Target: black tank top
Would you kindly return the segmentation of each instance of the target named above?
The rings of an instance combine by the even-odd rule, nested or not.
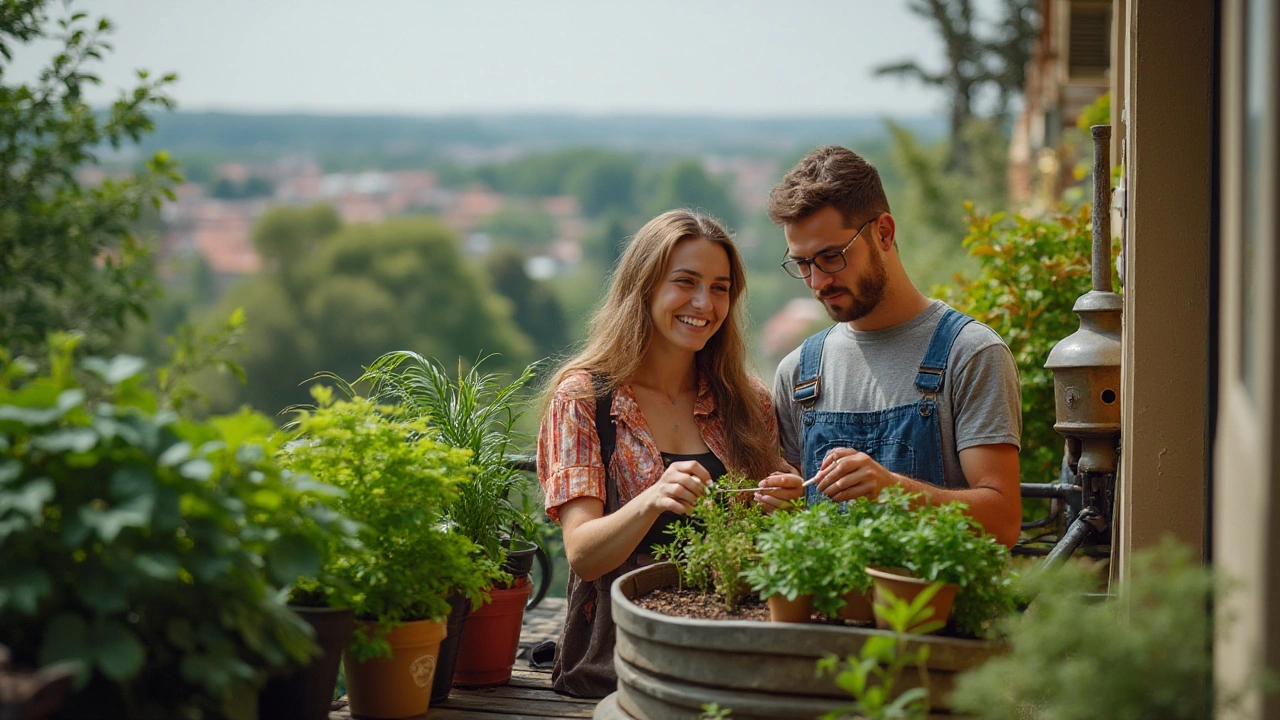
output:
[[[650,553],[653,545],[667,545],[673,538],[665,532],[673,524],[687,521],[686,517],[666,510],[655,521],[637,547],[635,552]],[[674,462],[693,460],[699,462],[707,471],[711,478],[715,480],[726,474],[727,470],[723,462],[711,452],[696,454],[680,454],[661,452],[664,467],[668,467]]]

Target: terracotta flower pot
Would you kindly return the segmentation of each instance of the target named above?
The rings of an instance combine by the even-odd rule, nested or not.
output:
[[[427,620],[405,622],[391,630],[387,638],[392,650],[392,657],[358,661],[347,651],[343,656],[351,715],[359,717],[391,719],[408,718],[424,714],[429,709],[431,688],[440,643],[446,635],[446,623]]]
[[[319,608],[291,606],[291,610],[300,616],[313,628],[317,644],[323,653],[309,664],[286,675],[270,678],[259,696],[259,717],[265,720],[327,720],[343,649],[349,640],[354,626],[354,611],[349,609]]]
[[[875,619],[870,593],[851,589],[844,597],[845,603],[838,613],[838,617],[843,620],[859,622],[870,622]]]
[[[933,583],[909,575],[909,571],[901,568],[892,568],[878,569],[867,567],[866,572],[873,578],[874,588],[874,604],[878,606],[890,604],[883,591],[887,588],[895,597],[911,603],[926,588]],[[937,622],[946,623],[959,586],[945,583],[927,604],[934,611],[927,619],[908,628],[907,632],[913,632],[926,623]],[[877,628],[889,629],[888,624],[878,613],[875,617]]]
[[[532,587],[527,577],[518,580],[513,588],[494,588],[490,590],[491,602],[473,610],[465,622],[453,681],[454,685],[477,686],[504,684],[509,680],[517,652],[525,605],[532,592]]]
[[[813,610],[812,595],[801,595],[793,600],[787,600],[783,595],[773,595],[768,598],[771,621],[777,622],[806,623],[810,622]]]

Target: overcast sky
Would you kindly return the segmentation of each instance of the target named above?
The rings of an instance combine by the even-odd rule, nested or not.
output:
[[[101,68],[105,89],[92,98],[96,103],[114,96],[138,67],[181,75],[173,92],[181,109],[280,112],[444,114],[478,112],[638,113],[785,116],[872,114],[915,115],[942,112],[943,92],[871,75],[875,64],[915,56],[935,66],[941,62],[941,43],[923,20],[907,12],[904,0],[271,0],[93,0],[76,6],[115,21],[114,49]],[[11,78],[30,79],[52,50],[46,45],[17,48]]]

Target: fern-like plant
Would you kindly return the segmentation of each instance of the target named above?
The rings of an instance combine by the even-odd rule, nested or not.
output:
[[[506,383],[502,374],[480,372],[487,357],[482,357],[465,372],[460,361],[456,381],[438,360],[426,358],[412,351],[394,351],[376,359],[357,382],[370,382],[372,399],[394,405],[400,418],[428,422],[443,443],[470,451],[475,473],[459,485],[457,495],[445,509],[444,516],[463,535],[481,547],[493,562],[501,564],[509,547],[503,541],[517,536],[534,537],[533,519],[513,502],[529,481],[507,459],[519,436],[513,429],[525,403],[521,391],[533,377],[536,363],[526,367],[520,375]]]

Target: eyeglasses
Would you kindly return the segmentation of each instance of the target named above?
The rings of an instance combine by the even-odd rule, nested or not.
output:
[[[873,218],[864,223],[845,247],[839,251],[831,250],[820,253],[810,258],[791,258],[781,263],[782,269],[795,279],[806,279],[812,274],[812,266],[816,266],[825,273],[831,274],[843,270],[847,264],[845,253],[857,239],[868,224],[877,218]]]

